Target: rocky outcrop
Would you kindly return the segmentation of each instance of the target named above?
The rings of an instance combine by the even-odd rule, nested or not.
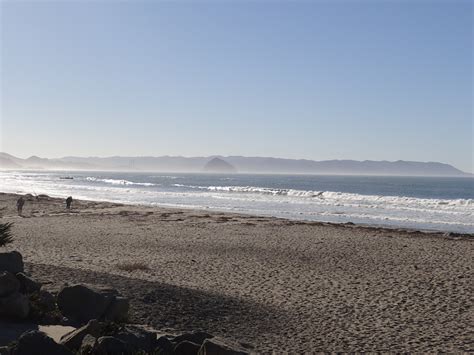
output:
[[[216,157],[207,162],[203,169],[205,172],[220,173],[236,173],[237,169],[232,165],[224,160]]]
[[[0,348],[0,354],[17,355],[45,354],[52,355],[87,354],[93,355],[116,354],[150,354],[173,355],[240,355],[250,353],[239,345],[227,342],[203,331],[196,331],[175,335],[159,335],[142,327],[124,323],[128,318],[129,300],[121,296],[117,290],[102,286],[78,284],[63,286],[56,296],[42,289],[42,284],[34,280],[23,272],[23,263],[20,253],[4,253],[3,265],[9,269],[0,271],[0,318],[41,320],[47,324],[58,324],[68,319],[84,325],[63,336],[58,343],[40,331],[27,331],[10,347]],[[15,275],[11,270],[18,271]]]

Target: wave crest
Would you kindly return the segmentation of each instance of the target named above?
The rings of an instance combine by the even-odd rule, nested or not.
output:
[[[87,182],[88,181],[95,182],[100,182],[108,184],[117,185],[127,185],[146,186],[157,186],[157,184],[151,183],[141,183],[120,179],[105,179],[93,177],[86,177]]]

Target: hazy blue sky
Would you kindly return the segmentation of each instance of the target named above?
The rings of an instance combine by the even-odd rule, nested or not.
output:
[[[321,159],[353,159],[443,161],[467,171],[473,171],[473,57],[473,6],[471,1],[223,1],[164,2],[154,1],[9,1],[1,0],[1,61],[2,106],[0,150],[23,157],[35,154],[48,157],[71,155],[180,155],[191,156],[216,154]]]

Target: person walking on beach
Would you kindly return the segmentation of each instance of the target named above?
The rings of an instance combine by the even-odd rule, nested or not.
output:
[[[71,206],[73,199],[70,195],[66,200],[66,208],[69,209],[71,208]]]
[[[22,215],[22,211],[25,201],[23,197],[20,197],[17,201],[17,207],[18,215],[20,216]]]

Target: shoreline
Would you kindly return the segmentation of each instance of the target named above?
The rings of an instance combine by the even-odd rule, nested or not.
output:
[[[351,351],[434,352],[472,352],[471,316],[474,245],[472,236],[376,228],[353,225],[298,221],[221,212],[151,207],[103,202],[75,200],[71,210],[65,210],[64,199],[48,198],[26,201],[23,218],[17,216],[15,206],[17,195],[0,193],[0,221],[13,222],[14,243],[8,248],[23,253],[27,272],[53,290],[65,283],[107,284],[131,299],[131,321],[177,332],[202,329],[218,336],[255,345],[258,352]]]
[[[90,202],[98,204],[109,204],[114,206],[127,207],[125,206],[162,210],[174,210],[179,212],[184,211],[194,211],[198,213],[222,214],[263,219],[285,221],[298,224],[302,224],[318,226],[325,226],[338,228],[347,228],[377,232],[391,233],[401,233],[413,236],[423,237],[456,238],[461,238],[474,239],[474,233],[469,233],[453,232],[430,229],[421,229],[383,225],[362,224],[350,222],[330,222],[300,219],[295,219],[240,212],[234,212],[216,209],[197,208],[182,206],[183,207],[160,205],[151,205],[136,203],[124,203],[112,201],[88,199],[76,199],[73,201],[85,203]],[[18,198],[21,196],[30,196],[33,198],[38,198],[35,196],[44,196],[51,201],[55,201],[59,204],[64,205],[65,197],[57,197],[41,194],[37,195],[0,192],[0,198],[4,195]]]

